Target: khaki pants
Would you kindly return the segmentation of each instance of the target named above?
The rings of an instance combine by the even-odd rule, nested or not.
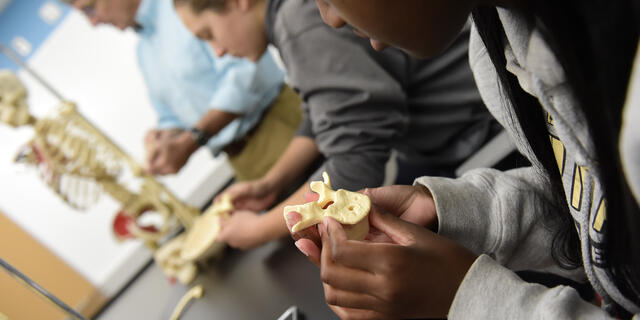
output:
[[[263,116],[261,122],[257,124],[257,128],[250,133],[246,144],[240,153],[229,157],[230,163],[235,173],[236,179],[240,181],[257,179],[263,177],[284,152],[288,146],[300,123],[302,118],[301,101],[298,95],[288,86],[284,84],[279,95]]]

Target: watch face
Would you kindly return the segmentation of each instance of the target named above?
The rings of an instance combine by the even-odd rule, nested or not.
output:
[[[192,137],[197,144],[201,146],[205,145],[208,141],[208,135],[203,131],[199,129],[195,128],[191,128],[190,130]]]

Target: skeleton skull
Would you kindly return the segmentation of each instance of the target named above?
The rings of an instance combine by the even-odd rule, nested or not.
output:
[[[332,191],[330,180],[328,174],[324,171],[323,176],[324,182],[317,181],[311,182],[311,190],[319,194],[319,199],[315,202],[311,202],[301,205],[288,206],[284,208],[285,220],[287,213],[294,211],[301,214],[302,220],[292,227],[292,232],[297,232],[313,225],[320,223],[326,215],[333,218],[345,226],[345,230],[349,239],[358,240],[364,239],[368,233],[369,227],[367,216],[371,207],[370,199],[365,195],[340,189],[336,191]]]
[[[28,107],[26,102],[27,92],[25,88],[20,81],[17,76],[10,71],[6,70],[0,70],[0,121],[1,121],[13,127],[18,127],[24,125],[33,123],[34,119],[29,113]]]

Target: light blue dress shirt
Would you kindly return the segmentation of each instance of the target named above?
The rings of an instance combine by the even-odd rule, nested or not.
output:
[[[143,28],[138,30],[139,40],[137,51],[139,65],[146,83],[151,102],[158,115],[158,128],[189,128],[195,125],[209,110],[213,109],[242,114],[209,140],[208,146],[215,155],[227,144],[241,137],[255,126],[260,119],[263,112],[277,97],[284,79],[284,73],[276,64],[270,54],[266,52],[257,63],[228,56],[218,58],[206,43],[196,38],[183,24],[174,8],[172,0],[142,0],[136,14],[136,20]]]

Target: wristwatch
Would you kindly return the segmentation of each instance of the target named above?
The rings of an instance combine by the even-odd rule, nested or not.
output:
[[[206,145],[209,139],[210,139],[210,135],[206,132],[195,127],[191,127],[193,128],[189,129],[191,135],[193,139],[196,143],[197,145],[202,146]]]

